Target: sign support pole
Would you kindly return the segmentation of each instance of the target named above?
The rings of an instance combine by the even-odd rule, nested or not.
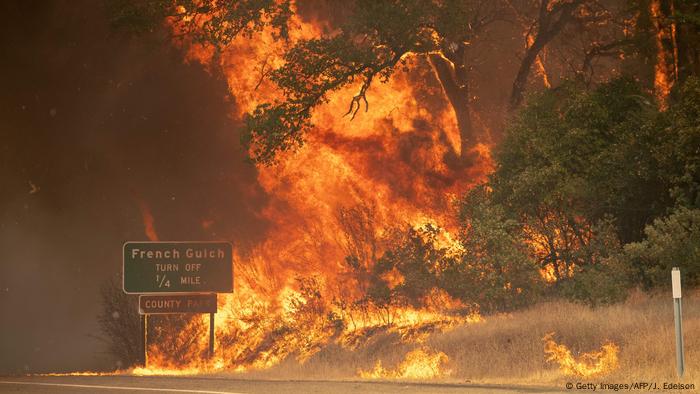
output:
[[[682,326],[682,307],[681,294],[680,271],[678,267],[673,267],[672,272],[672,287],[674,303],[674,314],[675,330],[677,365],[678,376],[682,379],[684,372],[684,352]]]
[[[147,348],[147,336],[148,316],[149,315],[145,314],[143,315],[142,316],[141,324],[142,332],[142,345],[143,345],[142,349],[143,353],[142,353],[144,369],[148,367]]]
[[[209,326],[210,330],[209,335],[209,358],[212,358],[214,355],[214,348],[215,332],[214,328],[215,320],[215,315],[214,313],[210,313],[210,322]]]

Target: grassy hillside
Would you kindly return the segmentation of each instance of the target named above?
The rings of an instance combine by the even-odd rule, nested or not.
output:
[[[372,371],[378,359],[385,370],[395,370],[409,352],[418,348],[444,353],[449,358],[441,367],[447,372],[433,381],[451,382],[541,384],[558,386],[570,381],[623,383],[642,381],[662,383],[676,382],[672,300],[670,294],[649,295],[636,291],[623,303],[594,309],[565,301],[546,302],[516,313],[487,316],[483,322],[459,326],[446,332],[432,334],[421,344],[404,344],[397,333],[385,333],[373,336],[357,350],[350,351],[332,343],[301,365],[292,358],[269,370],[243,374],[250,377],[297,379],[313,378],[330,379],[359,379],[359,371]],[[599,351],[604,343],[611,341],[620,349],[617,354],[618,366],[608,373],[585,377],[565,375],[556,362],[548,362],[545,354],[543,337],[553,331],[555,341],[568,347],[575,358],[580,358],[581,353]],[[683,382],[700,383],[700,304],[700,293],[684,296],[684,325],[686,360],[686,374]]]

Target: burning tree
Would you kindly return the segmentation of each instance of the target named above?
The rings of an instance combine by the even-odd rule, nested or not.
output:
[[[510,108],[517,108],[523,100],[528,76],[535,63],[548,84],[542,53],[547,45],[564,32],[572,29],[579,34],[592,31],[622,30],[614,21],[618,16],[599,2],[584,0],[492,1],[476,0],[424,1],[382,1],[358,0],[334,5],[335,12],[343,15],[327,26],[328,33],[317,37],[291,38],[289,25],[295,22],[294,5],[291,1],[248,0],[244,1],[166,1],[143,3],[120,2],[113,14],[116,24],[130,24],[142,29],[154,20],[166,18],[173,23],[175,37],[191,43],[206,43],[221,53],[240,35],[252,36],[263,29],[272,29],[274,39],[288,42],[280,60],[265,59],[260,67],[260,84],[264,78],[271,80],[278,90],[273,98],[258,104],[249,114],[242,140],[249,147],[252,160],[270,165],[278,153],[300,146],[305,140],[305,134],[313,128],[313,112],[321,105],[328,103],[330,94],[349,86],[359,86],[344,115],[354,118],[359,111],[369,109],[367,93],[373,84],[386,82],[401,68],[431,66],[456,118],[460,138],[458,146],[445,156],[445,164],[459,168],[478,143],[488,142],[488,138],[472,121],[474,94],[471,88],[474,68],[484,50],[499,50],[490,46],[499,23],[515,21],[525,30],[525,51],[515,76],[510,97]],[[591,68],[591,61],[630,41],[616,38],[608,42],[599,42],[582,54],[585,69]],[[411,57],[426,59],[423,63],[407,62]]]

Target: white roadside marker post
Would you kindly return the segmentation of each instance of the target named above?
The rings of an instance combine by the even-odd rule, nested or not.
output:
[[[677,366],[678,376],[682,378],[684,373],[684,357],[682,327],[682,313],[681,290],[681,286],[680,271],[678,267],[673,267],[671,274],[672,280],[672,291],[674,302],[674,312],[675,330],[676,346]]]

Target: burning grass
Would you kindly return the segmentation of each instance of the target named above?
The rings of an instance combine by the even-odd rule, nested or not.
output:
[[[458,328],[450,332],[433,336],[427,343],[438,351],[444,351],[450,358],[453,371],[452,377],[487,383],[505,383],[558,384],[570,380],[572,375],[581,380],[604,378],[611,381],[634,378],[660,381],[676,381],[672,302],[669,294],[650,295],[635,291],[625,303],[593,308],[562,301],[546,302],[523,311],[487,317],[483,324]],[[690,382],[698,382],[700,361],[691,355],[700,351],[700,342],[693,333],[700,329],[700,310],[695,302],[700,298],[695,294],[684,299],[684,325],[686,352],[686,379]],[[543,340],[550,332],[556,332],[557,342],[548,342],[543,346]],[[555,356],[557,362],[547,361]]]
[[[270,369],[290,360],[302,365],[327,348],[335,346],[353,352],[367,347],[378,338],[390,337],[401,345],[421,345],[434,333],[448,331],[465,324],[477,323],[483,320],[476,309],[465,306],[435,288],[420,307],[396,303],[380,304],[367,298],[341,299],[325,295],[317,278],[299,278],[296,287],[289,287],[282,291],[275,302],[265,301],[252,297],[250,291],[219,297],[219,312],[216,316],[216,354],[211,359],[207,357],[208,338],[207,331],[208,317],[150,316],[149,321],[147,367],[133,369],[128,372],[137,375],[182,375],[228,371],[246,372]],[[410,371],[417,369],[419,352],[411,354],[400,369],[391,376],[399,377],[418,374]]]
[[[615,344],[611,342],[604,343],[599,351],[588,352],[581,354],[578,359],[574,357],[569,349],[566,345],[556,343],[554,339],[554,333],[549,333],[542,339],[545,343],[544,347],[544,351],[547,356],[547,361],[558,363],[562,372],[567,375],[573,375],[581,377],[598,376],[610,373],[618,367],[618,357],[619,347]]]
[[[137,368],[115,372],[119,374],[156,375],[235,374],[236,378],[267,379],[316,379],[429,380],[439,382],[470,382],[483,383],[549,385],[559,386],[573,377],[582,381],[628,381],[632,379],[656,382],[676,382],[672,303],[668,294],[654,296],[636,292],[626,302],[595,309],[563,301],[546,302],[526,310],[481,318],[477,324],[464,318],[451,322],[449,328],[428,329],[417,345],[416,339],[407,340],[401,333],[402,318],[391,324],[358,325],[317,342],[310,330],[298,333],[299,337],[309,334],[306,342],[291,343],[282,352],[280,343],[274,346],[267,344],[267,351],[259,351],[261,347],[243,350],[247,343],[240,344],[238,357],[251,357],[258,352],[257,362],[246,368],[226,362],[225,344],[218,342],[218,351],[215,359],[182,367],[152,365],[148,368]],[[699,293],[684,296],[684,325],[686,353],[686,370],[685,383],[700,383],[700,359],[694,356],[700,351],[700,338],[693,334],[700,329]],[[343,342],[351,333],[357,341],[350,346]],[[437,325],[436,321],[427,319],[416,326]],[[310,348],[299,344],[317,344],[312,353],[303,353]],[[99,374],[92,372],[76,373],[86,375]],[[551,332],[556,332],[556,342]]]
[[[249,371],[244,375],[253,378],[292,379],[417,379],[406,375],[408,355],[419,350],[424,354],[413,353],[419,359],[433,358],[441,362],[426,365],[440,365],[439,369],[432,367],[425,368],[439,372],[423,377],[438,382],[465,382],[510,384],[559,385],[573,379],[558,364],[549,361],[542,340],[548,333],[556,332],[557,345],[565,344],[573,360],[584,365],[574,377],[583,381],[640,379],[661,382],[676,382],[674,340],[671,301],[667,294],[652,296],[635,292],[626,302],[595,309],[563,301],[546,302],[522,311],[485,317],[479,324],[460,324],[445,332],[436,331],[427,336],[421,345],[402,342],[400,334],[394,330],[379,330],[368,335],[359,347],[352,349],[331,342],[301,364],[291,357],[266,370]],[[700,360],[692,355],[700,352],[700,339],[692,334],[700,329],[699,295],[684,297],[684,322],[686,353],[686,382],[699,382]],[[604,370],[605,374],[586,373],[587,368]]]
[[[405,359],[393,370],[388,370],[383,367],[381,360],[377,361],[373,369],[369,371],[358,371],[359,376],[365,379],[378,379],[385,378],[408,379],[420,380],[440,378],[448,376],[451,372],[446,366],[449,360],[446,354],[442,352],[435,352],[428,348],[418,348],[406,354]]]

